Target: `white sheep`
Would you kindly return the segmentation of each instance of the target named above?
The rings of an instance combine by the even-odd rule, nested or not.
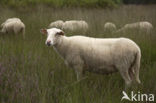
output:
[[[65,21],[62,28],[65,32],[71,32],[69,33],[74,32],[85,32],[83,33],[87,32],[88,28],[88,23],[86,21],[80,20],[72,20],[68,21]]]
[[[53,27],[57,28],[62,29],[62,27],[64,23],[62,20],[58,20],[49,24],[49,28],[55,28]]]
[[[12,19],[9,19],[7,20],[3,23],[2,23],[1,27],[2,25],[1,29],[2,27],[1,32],[1,33],[5,33],[3,34],[9,33],[13,33],[17,34],[22,33],[24,38],[25,36],[25,26],[23,22],[19,19],[14,19],[16,18]]]
[[[128,24],[127,24],[116,32],[124,32],[124,33],[129,30],[132,30],[139,29],[137,30],[142,31],[146,33],[150,33],[152,31],[153,27],[154,26],[150,23],[146,21],[141,21],[143,22],[139,22]]]
[[[107,32],[113,32],[117,30],[116,25],[114,23],[110,22],[106,22],[104,26],[104,30]]]
[[[1,28],[5,25],[3,24],[13,21],[22,21],[18,18],[14,17],[15,18],[10,18],[5,21],[5,22],[1,24]]]
[[[15,21],[13,20],[18,21],[22,21],[18,18],[14,17],[12,18],[10,18],[5,21],[6,22]]]
[[[66,64],[71,67],[75,69],[77,76],[78,80],[81,76],[82,78],[82,73],[86,71],[104,74],[107,74],[115,72],[119,72],[124,80],[125,80],[126,85],[129,87],[133,80],[139,83],[140,83],[139,74],[139,73],[141,54],[140,48],[138,47],[136,43],[129,39],[125,38],[109,38],[105,39],[99,38],[94,38],[82,36],[73,36],[69,37],[65,36],[63,31],[59,29],[55,28],[50,28],[52,29],[41,29],[41,33],[45,34],[49,34],[47,36],[46,44],[49,46],[53,46],[54,48],[61,56],[65,61]]]

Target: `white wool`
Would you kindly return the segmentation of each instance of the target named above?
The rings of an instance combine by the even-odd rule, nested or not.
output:
[[[77,74],[77,78],[80,78],[83,72],[87,71],[92,72],[104,74],[108,74],[119,71],[121,75],[127,85],[130,85],[132,81],[136,81],[140,84],[139,75],[140,62],[141,56],[141,52],[139,47],[138,47],[136,43],[129,39],[125,38],[96,38],[81,36],[76,36],[66,37],[68,36],[59,35],[60,32],[64,32],[62,30],[54,28],[47,30],[48,36],[46,42],[46,44],[51,44],[61,57],[65,60],[66,64],[72,68],[74,68]]]
[[[72,20],[64,22],[62,29],[66,32],[86,32],[88,29],[88,25],[86,21],[80,20]]]
[[[147,33],[150,33],[152,31],[153,27],[154,26],[150,23],[146,21],[141,21],[143,22],[139,22],[128,24],[127,24],[116,32],[126,32],[127,30],[131,30],[138,29],[139,31],[143,31]]]
[[[13,33],[17,34],[22,33],[24,38],[25,34],[25,26],[23,22],[19,19],[17,18],[12,18],[14,19],[9,19],[4,22],[2,26],[1,32],[5,34],[6,33]]]
[[[117,30],[115,29],[117,29],[115,24],[111,22],[106,22],[104,26],[104,30],[108,32],[112,32]]]
[[[22,21],[18,18],[17,18],[13,17],[15,18],[10,18],[5,21],[5,22],[18,21]]]
[[[13,17],[15,18],[10,18],[5,21],[5,22],[1,24],[1,27],[3,27],[5,23],[7,23],[13,21],[22,21],[18,18]]]
[[[55,21],[49,24],[49,28],[55,28],[53,27],[57,28],[62,29],[62,27],[64,23],[62,20],[58,20],[56,21]]]

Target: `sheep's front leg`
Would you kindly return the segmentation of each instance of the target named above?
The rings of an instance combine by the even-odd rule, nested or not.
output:
[[[78,80],[82,79],[83,75],[83,66],[79,65],[75,65],[74,68],[77,76],[77,80]]]
[[[67,65],[74,69],[75,72],[77,76],[77,80],[78,80],[82,79],[83,75],[83,71],[84,63],[82,59],[81,59],[79,55],[71,55],[67,57],[66,56],[65,62]],[[73,54],[75,54],[74,52]]]

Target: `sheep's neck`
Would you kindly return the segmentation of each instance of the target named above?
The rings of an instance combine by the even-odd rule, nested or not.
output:
[[[68,50],[69,43],[68,42],[68,38],[64,36],[61,38],[60,37],[61,40],[57,43],[58,44],[54,46],[54,48],[64,59]]]

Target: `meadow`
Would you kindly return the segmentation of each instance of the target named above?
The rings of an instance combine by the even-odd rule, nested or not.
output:
[[[39,5],[34,7],[23,7],[13,8],[5,6],[0,6],[0,23],[1,23],[8,18],[13,17],[19,17],[25,23],[26,27],[26,37],[24,40],[21,35],[8,34],[6,35],[0,35],[0,103],[119,103],[121,102],[122,92],[125,86],[124,82],[119,73],[115,73],[110,75],[100,75],[92,73],[87,72],[86,74],[87,78],[77,82],[75,73],[73,69],[67,67],[61,57],[54,51],[52,47],[47,47],[45,44],[46,36],[41,34],[40,31],[41,28],[47,28],[50,22],[61,19],[62,20],[70,20],[74,19],[87,21],[89,25],[89,31],[85,34],[78,34],[80,35],[84,35],[92,37],[104,38],[126,37],[133,40],[140,46],[142,54],[140,73],[140,79],[142,83],[141,85],[134,85],[132,89],[136,94],[139,90],[142,93],[156,94],[156,81],[155,83],[156,75],[156,20],[156,5],[132,5],[122,6],[114,9],[92,8],[69,7],[57,8],[52,8],[49,6]],[[124,34],[120,33],[116,34],[105,32],[103,26],[107,21],[114,22],[117,26],[118,29],[128,23],[131,23],[139,21],[148,21],[152,23],[154,27],[153,31],[149,34],[142,32],[137,31],[139,30],[129,31]],[[68,36],[75,35],[77,34],[66,34]],[[126,100],[121,103],[127,103]]]

